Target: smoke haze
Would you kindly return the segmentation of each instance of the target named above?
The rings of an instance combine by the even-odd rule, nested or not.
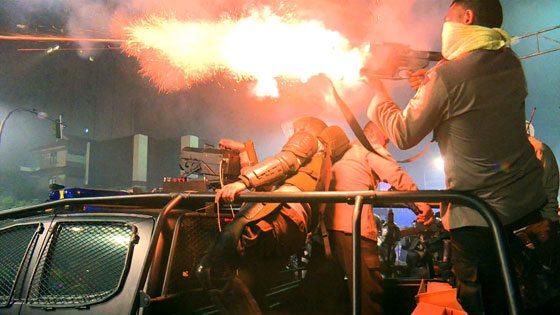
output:
[[[178,136],[191,133],[214,142],[223,136],[241,140],[253,138],[261,155],[269,155],[277,150],[283,137],[280,130],[280,122],[302,115],[316,115],[329,122],[345,126],[342,116],[329,98],[330,93],[327,81],[319,76],[306,83],[281,82],[279,99],[257,99],[249,94],[251,82],[232,82],[219,77],[212,81],[194,86],[188,90],[167,95],[160,94],[143,79],[139,79],[138,67],[121,56],[115,57],[112,52],[109,61],[113,65],[104,67],[113,72],[107,76],[116,76],[105,84],[99,83],[101,97],[75,105],[81,107],[103,102],[99,107],[111,109],[111,114],[96,114],[92,136],[103,139],[141,132],[161,138]],[[186,1],[130,0],[29,0],[12,4],[13,24],[40,24],[41,28],[27,32],[47,33],[60,32],[69,36],[110,37],[119,36],[123,26],[139,18],[151,15],[173,16],[178,19],[214,21],[224,16],[236,17],[245,15],[251,8],[267,6],[280,13],[292,15],[301,19],[319,20],[328,28],[340,32],[354,45],[359,46],[368,43],[396,42],[409,45],[415,49],[438,49],[442,19],[449,3],[441,0],[385,0],[371,1],[361,0],[339,1],[297,0],[275,1],[255,0],[251,1],[233,0],[212,1],[202,0]],[[372,95],[370,89],[364,86],[341,92],[361,122],[365,124],[365,109]],[[403,104],[411,93],[404,82],[389,83],[397,99]],[[95,52],[78,55],[85,58],[96,57],[96,63],[101,63],[106,54],[98,57]],[[58,18],[59,25],[48,25],[48,17]],[[92,47],[90,43],[80,43],[83,48]],[[121,80],[121,76],[138,76]],[[113,125],[109,128],[101,128],[108,123]],[[121,116],[116,121],[114,115]]]

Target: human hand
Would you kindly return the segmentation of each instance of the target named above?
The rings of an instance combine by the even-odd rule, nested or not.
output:
[[[233,202],[237,194],[247,189],[247,186],[241,181],[236,181],[236,182],[226,185],[223,188],[216,191],[215,202],[215,203],[219,203],[221,198],[224,201],[229,202]]]
[[[411,87],[414,91],[417,91],[424,80],[425,77],[428,70],[426,69],[420,68],[422,69],[417,70],[409,75],[408,81]]]
[[[221,149],[229,149],[239,153],[245,150],[245,146],[243,143],[230,139],[224,139],[226,138],[219,140],[218,147]]]
[[[375,97],[388,98],[390,98],[389,94],[382,80],[379,79],[374,77],[367,77],[367,80],[368,84],[373,90],[375,94]]]
[[[417,216],[417,222],[419,223],[423,223],[424,226],[428,226],[432,223],[434,218],[434,214],[432,208],[426,203],[416,203],[416,205],[420,211],[420,212]]]

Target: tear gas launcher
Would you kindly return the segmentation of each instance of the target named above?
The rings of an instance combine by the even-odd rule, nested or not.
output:
[[[440,52],[432,51],[425,51],[413,50],[407,45],[395,43],[384,43],[380,44],[372,44],[370,47],[370,55],[364,67],[361,71],[364,75],[381,79],[387,79],[396,80],[407,79],[411,73],[428,66],[431,61],[439,61],[443,58]]]

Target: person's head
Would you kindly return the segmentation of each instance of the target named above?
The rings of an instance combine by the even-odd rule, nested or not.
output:
[[[389,209],[387,213],[387,222],[389,223],[393,223],[394,221],[394,213],[392,209]]]
[[[445,22],[455,22],[470,25],[477,25],[492,28],[497,28],[502,25],[503,19],[502,7],[499,0],[453,0],[451,5],[445,18]]]
[[[377,144],[381,145],[386,148],[388,144],[389,140],[385,135],[384,133],[377,125],[370,121],[365,125],[364,129],[364,133],[367,138],[371,144]]]

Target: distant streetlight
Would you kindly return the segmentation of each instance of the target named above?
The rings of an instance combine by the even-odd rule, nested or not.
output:
[[[444,161],[442,157],[438,157],[433,160],[433,163],[436,169],[441,170],[445,169],[444,168]]]
[[[2,136],[6,122],[11,115],[17,112],[28,112],[34,114],[37,118],[50,121],[55,123],[56,129],[56,137],[60,139],[62,138],[62,128],[66,126],[62,124],[62,116],[60,115],[58,120],[53,119],[48,117],[48,113],[38,111],[35,109],[20,108],[16,108],[7,113],[7,114],[1,122],[0,125],[0,144],[1,142]]]
[[[425,168],[423,173],[424,185],[424,189],[442,189],[444,184],[444,179],[442,178],[443,174],[444,166],[444,161],[441,156],[437,156],[431,160],[431,167]]]

